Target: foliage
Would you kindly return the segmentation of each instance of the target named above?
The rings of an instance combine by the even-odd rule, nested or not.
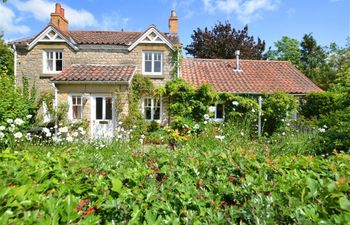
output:
[[[3,39],[3,38],[0,33],[0,76],[4,75],[5,74],[11,76],[14,74],[14,66],[13,57],[14,59],[13,53]]]
[[[140,145],[120,143],[116,142],[109,146],[100,146],[98,150],[92,144],[79,144],[48,146],[24,145],[15,152],[3,151],[0,155],[0,217],[4,224],[125,224],[165,224],[170,223],[185,224],[224,224],[228,223],[241,224],[344,224],[350,220],[349,184],[350,156],[346,154],[336,154],[326,158],[321,156],[291,155],[281,152],[273,157],[270,154],[271,144],[261,145],[255,142],[249,142],[236,131],[223,126],[223,131],[211,129],[192,139],[174,151],[152,146],[146,151],[139,151]],[[220,141],[213,136],[222,132],[233,133]]]
[[[5,120],[9,119],[22,118],[26,118],[27,115],[34,115],[36,109],[34,101],[29,95],[27,91],[26,85],[22,85],[25,87],[21,90],[20,90],[14,86],[14,79],[9,76],[0,76],[0,124],[4,122]]]
[[[342,95],[342,94],[338,93],[328,92],[322,92],[320,93],[311,93],[305,96],[302,100],[303,104],[301,104],[301,115],[305,116],[305,118],[310,119],[314,117],[319,119],[322,115],[326,115],[338,109],[340,105],[340,99]]]
[[[298,106],[298,102],[296,98],[292,96],[285,93],[276,93],[272,94],[267,94],[263,99],[262,109],[263,113],[262,117],[263,121],[263,131],[269,135],[271,134],[285,125],[285,121],[291,119],[291,114],[296,112]]]
[[[199,28],[196,29],[191,36],[192,40],[191,44],[185,47],[186,52],[196,58],[219,58],[228,59],[235,58],[235,51],[240,50],[242,59],[262,59],[265,48],[265,42],[258,38],[257,42],[255,41],[253,36],[248,36],[248,28],[247,24],[242,30],[237,30],[231,26],[229,22],[224,23],[219,22],[219,23],[214,25],[211,31],[207,27],[203,30]]]
[[[267,53],[267,57],[272,60],[281,60],[288,61],[294,65],[298,68],[300,68],[301,64],[301,53],[299,47],[299,41],[295,39],[287,37],[288,36],[283,36],[282,39],[274,43],[274,45],[276,49],[274,50],[269,49]]]

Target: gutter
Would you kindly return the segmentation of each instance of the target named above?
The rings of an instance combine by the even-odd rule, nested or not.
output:
[[[50,81],[51,83],[56,84],[128,84],[131,82],[129,81]]]

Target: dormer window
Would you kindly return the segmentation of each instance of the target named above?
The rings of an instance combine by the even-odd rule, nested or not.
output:
[[[162,75],[163,71],[163,53],[161,52],[143,52],[143,74],[148,75]]]
[[[48,51],[44,51],[43,60],[43,72],[46,73],[52,73],[61,72],[63,68],[63,51],[61,50],[46,50]]]

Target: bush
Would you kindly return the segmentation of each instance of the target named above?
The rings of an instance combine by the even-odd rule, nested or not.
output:
[[[275,93],[273,94],[268,94],[263,98],[262,109],[263,113],[262,117],[263,121],[263,132],[270,135],[277,130],[286,125],[286,120],[291,119],[291,114],[297,110],[298,104],[297,98],[285,93]]]
[[[302,100],[303,104],[301,104],[301,113],[305,118],[310,119],[314,117],[319,119],[322,115],[326,115],[337,110],[340,106],[340,100],[343,95],[344,94],[329,92],[322,92],[320,93],[311,93],[305,96]]]

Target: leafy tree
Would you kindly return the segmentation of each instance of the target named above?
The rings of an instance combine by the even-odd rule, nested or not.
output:
[[[14,69],[13,57],[13,53],[3,39],[3,37],[1,34],[0,39],[0,73],[1,75],[6,74],[13,75]]]
[[[270,59],[275,60],[283,60],[291,62],[294,65],[298,68],[300,68],[301,64],[301,52],[299,48],[299,41],[296,39],[290,38],[286,36],[283,36],[282,39],[274,43],[276,50],[271,50],[271,47],[267,53],[267,57]]]
[[[210,31],[207,27],[203,29],[197,28],[191,36],[192,40],[191,44],[185,47],[187,54],[191,54],[196,58],[219,58],[228,59],[235,58],[235,50],[241,50],[241,59],[260,59],[264,58],[265,42],[258,38],[257,42],[255,41],[253,36],[248,36],[248,28],[247,24],[242,30],[237,30],[231,26],[228,22],[224,23],[218,22]]]

